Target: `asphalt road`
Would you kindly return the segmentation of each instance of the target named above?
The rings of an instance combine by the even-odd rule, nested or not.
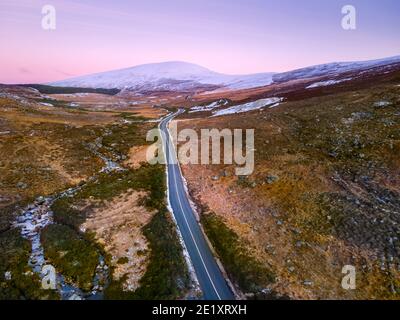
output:
[[[168,178],[169,200],[180,231],[189,254],[205,300],[233,300],[234,296],[226,282],[219,267],[218,266],[209,246],[205,239],[202,231],[199,226],[189,202],[184,186],[180,167],[177,163],[176,158],[176,152],[168,130],[168,123],[183,110],[180,111],[162,120],[160,124],[160,129],[165,135],[164,147],[168,164]]]

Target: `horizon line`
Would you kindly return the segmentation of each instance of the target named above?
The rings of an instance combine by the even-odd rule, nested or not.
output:
[[[140,64],[129,67],[115,69],[79,75],[66,78],[62,80],[58,80],[45,82],[35,83],[30,82],[28,83],[0,83],[0,84],[5,85],[27,85],[32,84],[47,85],[51,86],[50,82],[51,83],[70,80],[88,76],[103,74],[111,72],[121,71],[143,66],[152,65],[172,63],[182,63],[194,65],[222,75],[233,76],[245,76],[263,74],[270,74],[274,75],[277,74],[281,74],[293,71],[330,64],[353,63],[373,62],[377,62],[391,59],[396,58],[400,58],[400,54],[396,55],[377,58],[364,60],[334,61],[316,64],[314,65],[308,65],[301,67],[280,72],[268,71],[262,71],[254,73],[240,74],[234,74],[222,73],[211,69],[194,62],[185,61],[177,60],[170,60],[162,61],[151,63],[152,62]]]

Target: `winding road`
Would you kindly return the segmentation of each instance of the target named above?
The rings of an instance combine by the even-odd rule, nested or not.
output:
[[[164,133],[163,138],[165,154],[167,161],[168,178],[169,200],[172,209],[184,242],[188,252],[201,288],[204,300],[232,300],[235,298],[224,277],[215,259],[200,227],[188,199],[188,196],[183,183],[183,179],[180,167],[177,161],[176,153],[168,127],[169,122],[178,115],[184,112],[182,109],[177,112],[168,116],[160,122],[159,128]]]

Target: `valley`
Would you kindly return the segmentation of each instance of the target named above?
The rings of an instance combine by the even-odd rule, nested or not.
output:
[[[153,300],[238,298],[243,299],[356,299],[398,299],[400,293],[399,190],[400,117],[400,58],[395,57],[376,61],[326,64],[278,74],[274,73],[240,76],[226,76],[195,65],[179,62],[147,65],[43,85],[0,85],[0,299],[112,299]],[[250,176],[235,176],[235,165],[181,165],[183,180],[178,166],[149,165],[146,161],[148,131],[159,126],[167,134],[169,115],[181,109],[172,122],[180,129],[193,129],[200,135],[201,129],[255,129],[255,170]],[[57,290],[44,290],[41,286],[43,266],[50,264],[57,272]],[[354,266],[357,273],[356,290],[345,290],[341,284],[344,266]]]
[[[159,166],[150,167],[145,164],[145,157],[132,159],[132,150],[146,147],[146,132],[155,126],[154,121],[168,111],[144,106],[135,110],[118,109],[121,99],[96,94],[82,95],[87,103],[84,107],[70,106],[70,102],[43,95],[33,89],[18,87],[2,87],[0,102],[1,106],[0,121],[1,176],[0,187],[1,200],[0,207],[1,244],[0,265],[0,299],[117,299],[172,299],[191,294],[191,285],[177,234],[172,220],[166,211],[164,169]],[[41,288],[42,266],[51,264],[57,271],[57,290],[45,290]],[[108,108],[98,111],[93,106],[101,100],[108,100]],[[72,102],[81,104],[81,93]],[[45,106],[42,100],[50,100]]]

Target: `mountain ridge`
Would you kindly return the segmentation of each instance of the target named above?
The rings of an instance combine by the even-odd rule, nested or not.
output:
[[[363,61],[343,62],[336,62],[311,66],[281,73],[269,72],[244,75],[230,75],[216,72],[199,65],[191,63],[179,61],[171,61],[145,64],[132,67],[86,75],[55,82],[48,83],[47,85],[69,87],[96,88],[129,90],[134,91],[171,91],[198,90],[212,91],[218,89],[230,89],[234,90],[245,89],[267,86],[273,83],[278,83],[295,80],[328,76],[336,76],[348,72],[359,71],[400,62],[400,55],[381,59]]]
[[[212,71],[196,64],[178,61],[164,62],[151,64],[147,64],[111,71],[98,73],[49,83],[50,85],[80,87],[93,87],[109,89],[112,88],[139,90],[166,90],[164,89],[177,90],[192,89],[198,86],[202,86],[207,85],[219,87],[226,87],[234,89],[246,88],[252,79],[258,82],[250,85],[267,85],[271,83],[273,73],[263,73],[255,75],[228,75]]]

